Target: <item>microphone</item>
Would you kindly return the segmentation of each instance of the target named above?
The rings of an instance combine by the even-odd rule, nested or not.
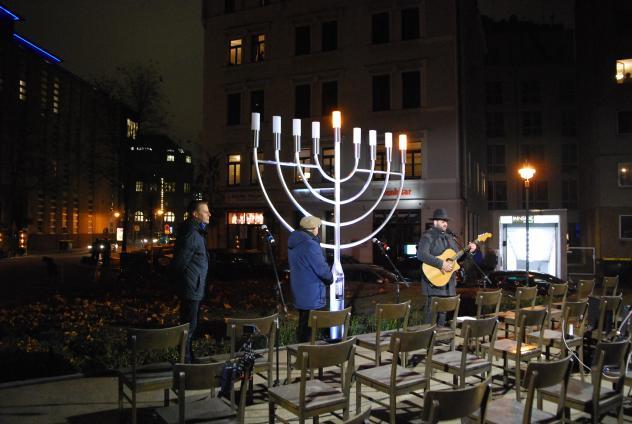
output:
[[[372,242],[380,247],[386,251],[388,251],[390,250],[390,246],[388,244],[381,241],[376,238],[374,238],[373,237]]]
[[[264,233],[264,237],[272,244],[275,244],[275,240],[268,228],[267,225],[263,224],[265,225],[261,225],[260,230]]]
[[[446,228],[446,233],[452,235],[453,237],[457,237],[457,235],[452,231],[448,228],[447,230]]]

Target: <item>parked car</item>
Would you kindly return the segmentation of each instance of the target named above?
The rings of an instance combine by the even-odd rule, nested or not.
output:
[[[252,278],[273,277],[273,268],[268,255],[264,251],[254,250],[224,249],[209,249],[209,274],[210,278],[217,278],[221,280],[235,280]]]
[[[550,284],[559,284],[565,282],[561,279],[549,274],[534,272],[529,272],[529,278],[527,283],[526,271],[496,271],[492,272],[488,275],[490,282],[481,277],[478,281],[478,287],[496,288],[500,288],[505,291],[514,293],[517,287],[526,285],[530,287],[537,286],[539,295],[546,295]],[[576,288],[575,283],[569,282],[569,292],[574,292]]]

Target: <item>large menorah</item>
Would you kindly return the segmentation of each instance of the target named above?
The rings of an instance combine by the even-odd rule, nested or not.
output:
[[[272,129],[275,155],[274,160],[259,160],[258,155],[260,128],[260,113],[252,113],[251,126],[253,137],[253,159],[258,180],[265,198],[270,208],[279,220],[290,232],[294,230],[276,209],[267,192],[260,173],[259,164],[276,165],[278,177],[289,199],[304,216],[313,215],[300,205],[291,192],[283,176],[282,167],[296,168],[305,186],[314,197],[327,204],[334,205],[334,222],[322,220],[322,225],[334,228],[334,244],[321,243],[322,248],[334,250],[332,271],[334,282],[330,289],[330,310],[335,311],[344,309],[344,275],[340,259],[340,250],[357,246],[371,239],[382,230],[394,213],[400,200],[405,178],[405,170],[407,139],[403,133],[399,137],[399,146],[401,157],[400,172],[391,171],[392,151],[392,132],[385,132],[384,139],[386,170],[375,170],[377,151],[377,134],[375,130],[369,130],[370,162],[370,169],[359,168],[361,149],[361,128],[353,128],[354,160],[354,167],[347,176],[341,178],[341,113],[335,110],[332,115],[334,138],[334,176],[328,175],[322,167],[319,160],[320,142],[320,122],[312,122],[312,148],[314,164],[300,163],[301,141],[301,119],[293,119],[294,162],[284,162],[280,161],[281,139],[281,116],[273,116]],[[381,202],[387,188],[391,176],[400,176],[400,183],[397,197],[388,215],[378,228],[364,238],[348,243],[341,244],[341,228],[355,224],[370,215]],[[341,206],[349,204],[359,198],[369,187],[375,173],[384,175],[383,185],[379,196],[367,211],[353,219],[341,222]],[[303,168],[317,169],[325,180],[334,184],[334,199],[327,198],[314,189],[304,173]],[[363,186],[357,193],[344,200],[341,199],[341,184],[351,179],[357,173],[368,174]],[[331,337],[337,339],[340,330],[334,327]]]

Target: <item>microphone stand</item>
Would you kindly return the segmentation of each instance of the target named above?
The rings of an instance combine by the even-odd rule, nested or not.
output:
[[[284,314],[287,314],[288,310],[284,299],[276,265],[276,263],[272,245],[272,236],[268,236],[264,237],[266,241],[269,257],[271,262],[276,283],[277,310],[282,310]],[[280,322],[278,317],[275,324],[275,342],[276,364],[276,378],[273,384],[275,386],[279,386],[280,382],[279,375],[280,337]]]
[[[486,288],[486,282],[488,282],[491,287],[492,283],[490,279],[489,280],[488,274],[484,272],[481,268],[476,262],[476,261],[472,259],[472,262],[481,274],[483,277],[483,288]],[[447,232],[447,234],[451,235],[454,240],[459,247],[460,249],[464,249],[463,245],[460,243],[455,234],[451,232]],[[480,249],[480,246],[477,247]]]
[[[400,303],[400,285],[403,284],[409,287],[409,283],[405,279],[397,267],[388,255],[388,253],[381,243],[376,243],[384,257],[386,258],[398,279],[395,283],[396,287],[396,303]]]

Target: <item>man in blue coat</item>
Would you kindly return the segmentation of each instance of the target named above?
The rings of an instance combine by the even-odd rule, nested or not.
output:
[[[177,282],[181,301],[180,314],[181,323],[190,323],[185,361],[191,363],[194,358],[192,347],[192,339],[197,326],[200,303],[204,296],[209,262],[206,241],[206,228],[210,219],[210,212],[206,201],[197,200],[191,202],[187,209],[188,217],[178,228],[175,246],[174,259],[172,265],[175,278]]]
[[[299,319],[297,333],[299,343],[310,341],[310,330],[308,326],[309,311],[321,309],[326,306],[326,290],[325,285],[330,285],[333,281],[333,276],[330,268],[326,261],[320,246],[320,241],[318,234],[321,220],[313,216],[302,217],[300,224],[300,229],[291,233],[288,239],[288,258],[291,276],[291,287],[294,299],[294,304],[299,313]]]

